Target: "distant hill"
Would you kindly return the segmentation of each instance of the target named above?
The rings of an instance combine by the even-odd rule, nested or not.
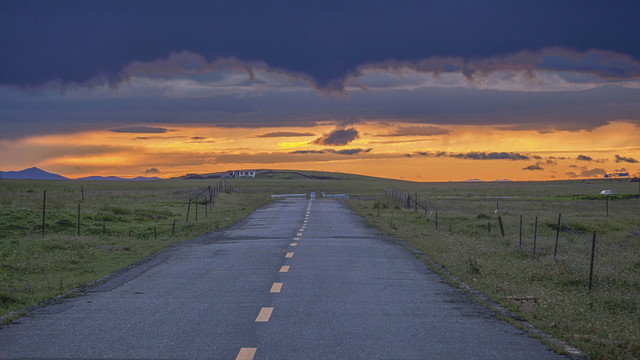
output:
[[[489,182],[509,182],[513,181],[509,179],[504,178],[506,179],[496,179]],[[486,182],[480,179],[469,179],[464,181],[465,182]]]
[[[126,178],[122,178],[114,176],[102,177],[104,176],[93,176],[75,179],[70,179],[60,175],[47,172],[35,167],[18,171],[12,171],[0,172],[0,179],[25,180],[74,180],[97,181],[138,181],[161,180],[157,177],[146,177]]]
[[[300,171],[294,170],[279,170],[257,169],[255,179],[276,179],[287,180],[304,179],[327,180],[347,180],[370,179],[374,179],[375,177],[360,175],[343,173],[316,171],[308,171],[304,170]],[[223,177],[229,177],[230,170],[225,172],[202,174],[195,174],[193,173],[178,177],[178,179],[189,180],[225,178]]]
[[[47,172],[35,167],[30,168],[19,171],[12,171],[0,172],[0,179],[12,179],[25,180],[29,179],[38,180],[69,180],[66,177],[59,175]]]
[[[303,171],[281,170],[257,170],[256,177],[268,178],[273,179],[301,179],[305,178],[307,179],[330,180],[343,180],[347,178],[347,175],[354,176],[350,174],[344,174],[327,172],[311,171]]]
[[[90,176],[88,177],[78,178],[73,180],[92,181],[143,181],[156,180],[160,180],[160,178],[156,177],[146,177],[126,178],[122,178],[114,176],[102,177],[104,176]]]

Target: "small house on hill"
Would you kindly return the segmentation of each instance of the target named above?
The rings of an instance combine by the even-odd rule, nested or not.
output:
[[[256,174],[256,171],[254,170],[234,170],[229,173],[229,176],[235,178],[246,177],[250,177],[254,178]]]

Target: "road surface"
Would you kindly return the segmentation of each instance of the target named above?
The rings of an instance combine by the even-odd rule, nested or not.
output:
[[[147,262],[90,290],[86,295],[37,311],[0,330],[0,358],[71,358],[216,359],[559,359],[564,358],[509,324],[495,318],[492,313],[469,298],[463,291],[451,287],[408,251],[369,228],[339,200],[280,200],[258,210],[233,228],[188,241],[171,248]]]

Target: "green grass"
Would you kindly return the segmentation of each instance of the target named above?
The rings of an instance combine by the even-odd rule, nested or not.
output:
[[[204,206],[200,205],[196,224],[192,205],[189,224],[185,223],[188,199],[219,180],[169,180],[146,182],[0,181],[0,315],[31,306],[135,262],[173,243],[231,225],[270,200],[269,194],[323,192],[374,196],[377,200],[348,202],[370,224],[409,242],[457,277],[519,315],[544,332],[578,347],[594,358],[640,359],[640,201],[637,197],[638,185],[627,180],[589,180],[542,182],[446,183],[416,183],[343,174],[302,171],[273,171],[253,179],[232,179],[236,193],[220,194],[213,211],[204,220]],[[408,210],[383,195],[388,187],[397,187],[426,203],[428,212]],[[587,291],[592,231],[597,231],[595,271],[593,291]],[[41,236],[42,192],[47,189],[46,236]],[[557,260],[553,255],[559,213],[562,213]],[[536,259],[533,255],[534,218],[538,216]],[[77,203],[81,205],[81,235],[77,236]],[[522,246],[518,247],[520,214],[523,218]],[[617,195],[605,197],[597,194],[603,189],[612,189]],[[498,216],[503,220],[505,237],[501,237]],[[175,235],[171,235],[174,219],[176,223]],[[608,197],[609,217],[605,212]],[[81,200],[81,186],[86,199]]]
[[[609,217],[607,217],[604,197],[560,196],[563,190],[579,196],[575,189],[582,186],[587,196],[603,188],[603,182],[592,181],[588,183],[578,182],[548,183],[503,183],[436,184],[410,184],[412,197],[416,194],[428,204],[428,211],[397,207],[391,199],[372,201],[350,201],[351,206],[370,224],[410,243],[455,276],[528,321],[544,332],[578,347],[594,358],[638,359],[640,353],[640,200],[631,196],[622,196],[609,200]],[[593,290],[588,291],[591,243],[593,230],[597,232]],[[553,257],[559,213],[562,213],[557,260]],[[538,216],[536,258],[533,257],[534,220]],[[636,186],[619,181],[605,185],[634,190]],[[522,246],[520,247],[520,215],[523,216]],[[498,216],[503,220],[505,238],[501,235]],[[501,196],[496,213],[496,199],[485,195]],[[454,197],[451,189],[456,189],[460,195]],[[438,230],[434,227],[437,212]],[[491,237],[488,229],[491,224]]]
[[[205,215],[204,197],[199,197],[198,222],[195,221],[195,204],[191,205],[188,224],[186,220],[188,200],[210,185],[217,185],[213,181],[193,180],[187,181],[175,180],[144,182],[16,181],[2,180],[0,184],[0,315],[32,306],[129,265],[172,244],[201,234],[230,226],[270,200],[266,193],[221,193],[215,200],[214,208]],[[45,236],[42,235],[42,218],[43,192],[46,188],[47,194]],[[78,203],[80,207],[80,236],[78,236]],[[86,198],[82,202],[82,187]]]
[[[195,204],[190,208],[189,223],[185,223],[189,199],[211,185],[217,185],[220,179],[191,180],[171,180],[136,182],[84,181],[42,181],[0,180],[0,315],[32,306],[131,264],[171,244],[208,232],[227,227],[245,217],[254,210],[270,201],[270,194],[317,191],[340,192],[346,187],[372,193],[380,192],[386,185],[402,183],[395,181],[383,181],[356,175],[299,171],[292,172],[280,171],[267,173],[256,179],[230,179],[235,193],[223,193],[215,200],[214,210],[205,217],[203,197],[199,197],[198,222],[195,222]],[[47,193],[45,235],[42,237],[42,208],[45,189]],[[78,204],[80,204],[80,236],[78,236]]]

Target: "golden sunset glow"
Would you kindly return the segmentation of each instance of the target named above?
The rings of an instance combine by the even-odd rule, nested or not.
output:
[[[26,161],[34,161],[37,166],[75,178],[93,175],[130,177],[143,176],[173,177],[193,173],[213,173],[236,169],[290,169],[334,171],[417,181],[461,181],[470,179],[493,180],[501,179],[520,180],[540,180],[565,179],[623,171],[638,174],[640,169],[637,163],[616,162],[616,158],[640,158],[640,128],[628,122],[618,121],[592,130],[539,132],[530,130],[520,131],[498,126],[451,125],[447,126],[423,125],[367,121],[353,126],[359,135],[345,145],[331,146],[315,143],[316,139],[335,130],[335,125],[303,127],[262,128],[230,128],[176,125],[162,125],[162,132],[154,133],[115,132],[110,130],[95,130],[62,135],[33,136],[14,142],[5,151],[6,157],[16,168]],[[437,129],[438,135],[406,135],[397,130],[410,127],[419,133],[421,128]],[[146,127],[159,127],[153,124],[145,124]]]

